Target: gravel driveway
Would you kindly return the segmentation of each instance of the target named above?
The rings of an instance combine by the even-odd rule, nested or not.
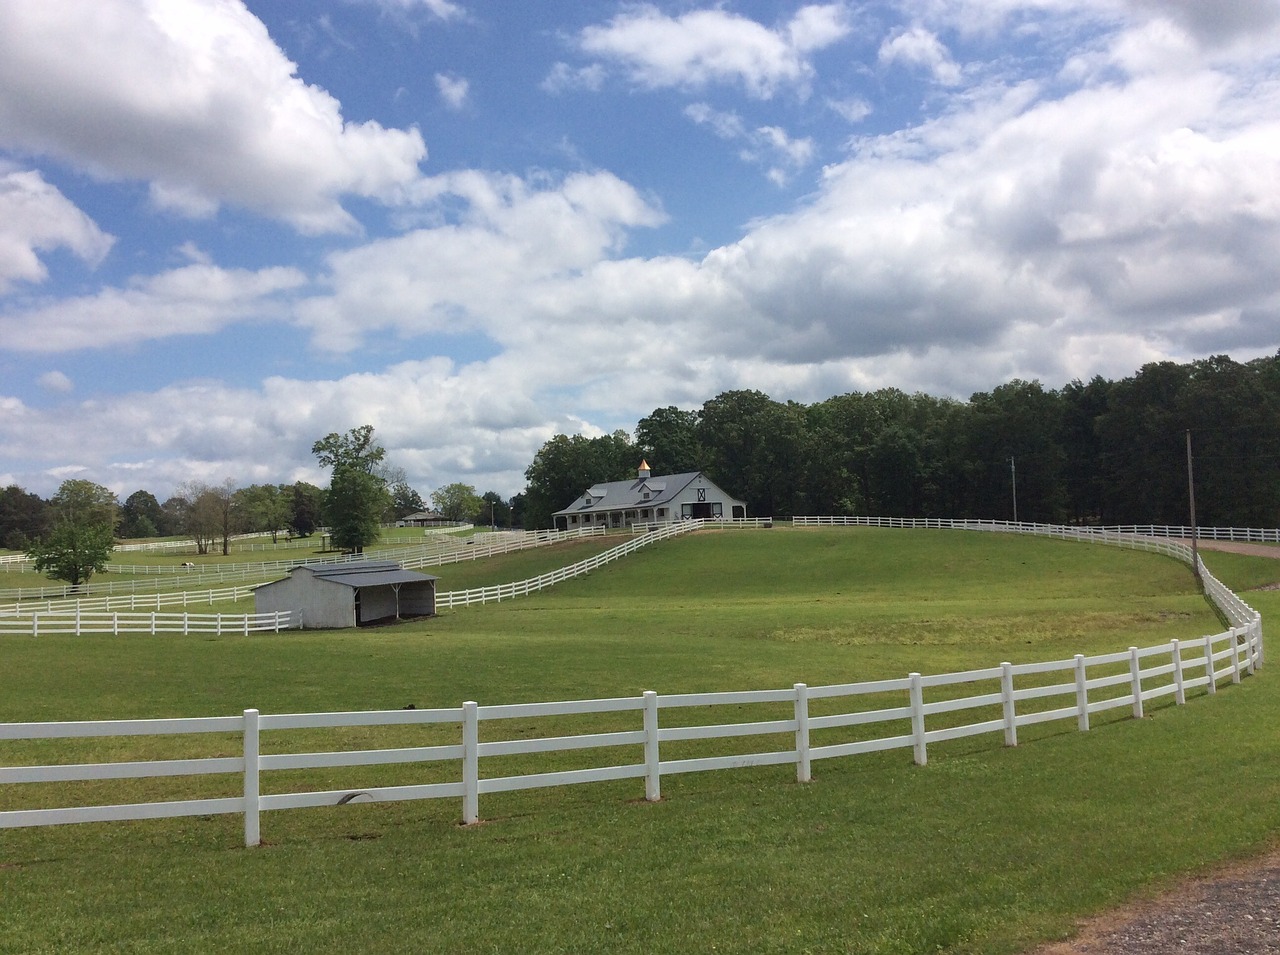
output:
[[[1031,955],[1245,955],[1280,953],[1280,850],[1274,850],[1265,856],[1191,881],[1160,898],[1134,904],[1083,923],[1077,937],[1068,942],[1050,944],[1034,949]]]

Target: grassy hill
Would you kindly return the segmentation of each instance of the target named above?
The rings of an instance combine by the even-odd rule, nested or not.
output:
[[[785,766],[664,778],[662,803],[643,804],[637,785],[621,783],[485,797],[482,826],[460,829],[453,801],[268,813],[262,849],[241,850],[236,817],[9,830],[0,837],[0,952],[80,951],[765,952],[1010,952],[1069,930],[1072,920],[1214,860],[1259,850],[1280,834],[1280,766],[1275,759],[1280,693],[1267,667],[1255,678],[1183,707],[1154,706],[1143,721],[1116,719],[1085,735],[1057,723],[1009,750],[990,737],[932,747],[926,768],[901,751],[818,763],[813,784],[800,786]],[[664,544],[532,598],[447,612],[429,621],[370,630],[222,639],[128,638],[3,639],[7,678],[0,720],[73,719],[352,709],[504,702],[829,683],[1100,652],[1221,629],[1184,566],[1165,558],[1081,544],[946,531],[796,530],[705,532]],[[1229,585],[1256,586],[1280,577],[1264,559],[1211,554],[1205,558]],[[0,744],[0,764],[44,761],[45,748]],[[1280,610],[1274,591],[1246,595],[1266,615]],[[0,808],[15,808],[29,798],[13,785],[0,792]],[[366,744],[354,731],[342,748]]]

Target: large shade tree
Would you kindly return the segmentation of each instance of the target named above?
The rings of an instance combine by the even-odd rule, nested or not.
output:
[[[88,582],[94,573],[102,572],[109,562],[114,542],[113,535],[118,516],[118,503],[114,494],[104,487],[82,479],[64,481],[50,502],[54,517],[52,528],[37,542],[29,547],[28,552],[34,559],[36,570],[56,580],[66,581],[75,589]]]
[[[386,452],[375,440],[374,430],[371,425],[362,425],[343,434],[331,433],[314,444],[312,449],[322,467],[332,468],[332,479],[325,499],[324,512],[334,546],[353,553],[362,553],[364,548],[378,539],[382,517],[393,505],[382,468]]]

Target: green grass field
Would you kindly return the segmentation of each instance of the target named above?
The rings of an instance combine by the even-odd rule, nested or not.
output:
[[[900,751],[815,763],[813,783],[799,786],[786,766],[663,778],[663,801],[645,804],[639,781],[485,796],[480,826],[459,827],[460,806],[451,800],[264,813],[262,848],[245,850],[236,816],[0,831],[0,952],[512,952],[1011,952],[1068,933],[1077,918],[1165,885],[1187,871],[1268,848],[1280,832],[1280,694],[1267,666],[1256,677],[1180,706],[1152,706],[1142,722],[1116,717],[1081,735],[1070,721],[1038,727],[1014,750],[990,736],[933,746],[925,768]],[[222,715],[255,706],[265,713],[511,702],[834,683],[1066,657],[1197,636],[1222,629],[1185,567],[1167,558],[1089,545],[948,531],[775,530],[703,532],[663,544],[537,596],[385,629],[240,638],[2,638],[6,675],[0,721]],[[1249,590],[1280,579],[1280,563],[1207,553],[1209,567],[1267,617],[1280,610],[1277,592]],[[59,751],[61,760],[167,757],[180,738],[138,753],[138,741],[116,741],[99,757],[79,743]],[[10,785],[0,808],[53,804],[67,794]],[[0,764],[57,761],[46,744],[4,744]],[[501,572],[514,580],[546,554],[507,557]],[[114,801],[105,784],[76,784],[89,802]],[[341,745],[366,746],[365,732],[350,732]],[[533,723],[503,729],[553,736]]]

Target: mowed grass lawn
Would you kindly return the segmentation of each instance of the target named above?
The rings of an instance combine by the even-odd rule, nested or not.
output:
[[[800,786],[787,766],[665,777],[661,803],[645,804],[640,781],[483,796],[480,826],[461,828],[455,800],[264,813],[264,847],[244,850],[237,816],[0,831],[0,952],[1014,952],[1069,932],[1075,920],[1216,861],[1261,851],[1280,833],[1280,695],[1266,666],[1255,677],[1179,708],[1163,702],[1139,722],[1116,715],[1081,735],[1070,721],[1025,730],[1014,750],[993,735],[932,746],[928,766],[914,767],[908,750],[814,763],[814,782]],[[492,703],[825,684],[1065,657],[1197,636],[1222,629],[1185,567],[1167,558],[1082,544],[947,531],[775,530],[703,532],[658,546],[537,596],[395,627],[246,638],[2,638],[6,677],[0,721],[223,715],[255,707],[266,713]],[[1208,565],[1266,616],[1280,611],[1273,591],[1243,592],[1280,578],[1280,562],[1206,553]],[[0,744],[0,765],[56,760],[45,744]],[[58,804],[46,787],[8,786],[0,808]],[[557,735],[533,722],[503,726],[504,735]],[[381,744],[363,732],[349,734],[332,748]],[[126,743],[111,742],[109,758],[143,758]],[[61,751],[63,761],[95,758],[79,743]],[[108,789],[85,783],[89,802],[113,801]],[[238,779],[210,780],[220,794],[234,794]]]

